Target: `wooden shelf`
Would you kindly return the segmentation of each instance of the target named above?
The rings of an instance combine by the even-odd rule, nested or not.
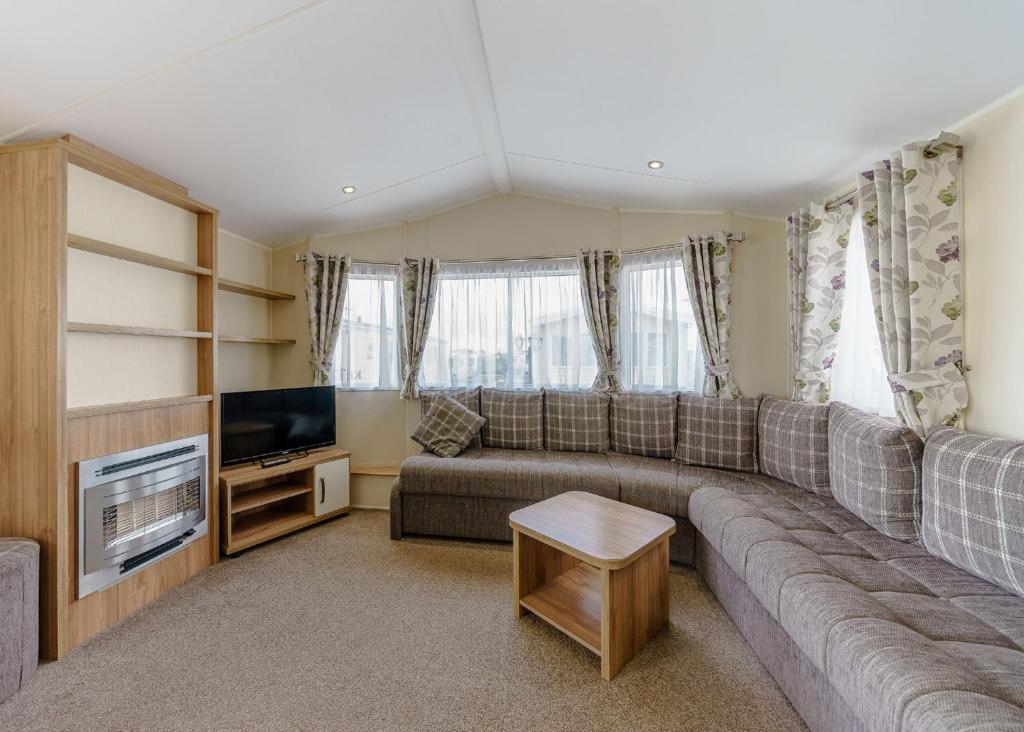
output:
[[[208,402],[212,401],[212,395],[193,395],[191,396],[175,397],[98,405],[93,405],[69,408],[67,412],[68,419],[73,419],[110,414],[130,412]]]
[[[230,280],[222,279],[218,279],[218,290],[257,297],[269,300],[295,300],[295,296],[289,293],[282,292]]]
[[[231,513],[239,513],[251,509],[285,500],[289,498],[311,492],[312,488],[306,485],[292,484],[274,484],[234,494],[231,501]]]
[[[67,322],[67,332],[73,332],[138,336],[173,337],[181,338],[204,339],[212,339],[212,333],[208,331],[199,331],[155,328],[93,323]]]
[[[299,508],[290,507],[278,508],[272,507],[250,514],[232,518],[231,543],[224,547],[226,553],[234,553],[334,517],[347,514],[351,511],[349,506],[324,515],[316,516]]]
[[[399,475],[399,464],[366,465],[353,465],[349,474],[353,475],[396,477]]]
[[[296,343],[295,339],[286,339],[255,337],[218,335],[218,342],[237,343],[268,344],[271,345],[293,345]]]
[[[207,268],[159,256],[74,234],[68,233],[67,238],[67,244],[70,248],[153,267],[186,274],[205,276],[212,276],[212,271]]]
[[[556,577],[536,591],[520,600],[520,605],[579,642],[593,652],[601,655],[601,570],[581,562],[564,573]]]

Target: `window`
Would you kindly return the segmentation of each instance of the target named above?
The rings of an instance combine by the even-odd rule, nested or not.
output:
[[[576,260],[565,260],[443,264],[420,376],[421,384],[429,387],[478,385],[508,388],[529,388],[550,387],[581,388],[590,387],[598,370],[583,309]]]
[[[337,388],[358,390],[365,389],[398,389],[399,360],[397,330],[398,294],[396,266],[353,264],[349,279],[339,338],[334,357],[335,383]]]
[[[693,313],[686,288],[679,249],[668,249],[655,252],[624,254],[620,292],[620,342],[623,346],[621,356],[621,379],[625,389],[699,391],[703,384],[703,362]]]
[[[836,356],[831,371],[831,398],[885,417],[895,417],[896,412],[881,352],[867,269],[867,262],[860,214],[855,211],[847,251],[846,284]]]

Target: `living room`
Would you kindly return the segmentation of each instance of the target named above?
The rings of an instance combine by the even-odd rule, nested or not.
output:
[[[1024,135],[1024,7],[1007,0],[971,7],[941,3],[559,3],[496,0],[34,3],[11,0],[0,15],[0,241],[4,255],[0,435],[0,727],[5,729],[716,729],[913,730],[1024,729],[1024,393],[1017,383],[1024,347],[1020,295]]]

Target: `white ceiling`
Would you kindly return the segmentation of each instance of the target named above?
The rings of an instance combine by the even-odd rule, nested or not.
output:
[[[738,0],[386,0],[89,0],[0,0],[0,141],[15,141],[72,132],[189,186],[193,195],[221,208],[223,228],[275,246],[303,236],[362,228],[421,216],[493,193],[517,191],[610,207],[725,210],[775,217],[844,186],[859,168],[907,141],[929,137],[1024,83],[1024,3],[1014,0],[966,3],[949,0],[863,0],[859,3]],[[645,168],[652,157],[666,161],[658,173]],[[354,196],[340,193],[346,183],[359,186]]]

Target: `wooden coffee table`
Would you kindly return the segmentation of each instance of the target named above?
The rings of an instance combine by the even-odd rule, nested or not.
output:
[[[511,513],[509,520],[513,532],[515,612],[517,619],[530,611],[600,656],[602,677],[609,681],[669,620],[669,537],[676,531],[673,518],[585,492],[566,492]]]

